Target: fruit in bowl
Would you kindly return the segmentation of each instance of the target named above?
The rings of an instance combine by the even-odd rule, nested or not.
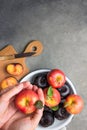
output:
[[[63,105],[63,103],[60,103],[59,106],[58,110],[54,111],[54,115],[56,119],[61,120],[67,119],[70,115],[66,110]]]
[[[52,69],[47,75],[47,80],[50,85],[55,88],[59,88],[63,86],[65,83],[65,75],[61,70],[57,69]]]
[[[61,99],[60,94],[54,87],[53,89],[50,85],[50,87],[45,88],[43,92],[44,92],[45,105],[49,107],[54,107],[56,106],[60,103]]]
[[[48,111],[45,111],[44,109],[43,114],[43,115],[40,121],[40,125],[44,127],[47,127],[53,124],[54,122],[54,117],[53,113],[52,113]]]
[[[68,83],[66,81],[65,83],[61,88],[57,88],[60,93],[61,97],[61,99],[64,99],[69,95],[73,93],[72,89]]]
[[[48,69],[39,69],[41,70],[37,70],[32,72],[26,76],[21,80],[21,82],[25,81],[29,81],[33,84],[37,85],[37,86],[42,88],[44,93],[45,103],[44,112],[39,124],[37,130],[43,129],[48,130],[50,127],[50,130],[56,129],[58,130],[62,128],[70,123],[74,115],[75,114],[71,114],[67,109],[68,106],[66,105],[65,107],[65,102],[68,100],[66,100],[68,97],[69,96],[73,94],[73,95],[77,95],[76,90],[73,84],[72,83],[61,70],[54,69],[52,70]],[[51,96],[51,97],[56,93],[53,91],[54,89],[60,94],[56,96],[55,100],[54,100],[48,97]],[[51,77],[53,76],[54,79],[52,79],[51,83],[49,79]],[[56,100],[57,97],[57,104],[54,104],[54,103]],[[55,86],[55,82],[57,82],[57,86]],[[54,72],[54,70],[56,70],[56,73],[52,73]],[[81,108],[80,113],[82,110]],[[51,103],[50,104],[50,105],[47,104]],[[52,75],[57,75],[55,76]]]
[[[35,75],[33,79],[32,80],[33,84],[38,86],[39,87],[43,89],[47,87],[48,86],[49,86],[48,82],[47,81],[47,73],[42,73]]]
[[[82,98],[81,97],[81,96],[74,94],[69,95],[66,99],[65,98],[64,106],[69,113],[72,114],[79,114],[82,110],[84,106],[84,103]]]

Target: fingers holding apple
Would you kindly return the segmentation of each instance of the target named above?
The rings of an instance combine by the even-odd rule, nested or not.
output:
[[[43,96],[43,94],[41,89],[38,89],[37,92],[33,90],[34,88],[33,86],[32,89],[25,89],[20,92],[16,97],[15,100],[15,104],[17,108],[21,111],[26,114],[31,114],[32,113],[37,109],[41,109],[43,106],[43,101],[44,103],[43,99],[44,101]]]
[[[69,113],[72,114],[79,114],[82,110],[84,106],[84,104],[83,100],[81,96],[74,94],[70,94],[72,95],[69,95],[66,99],[64,103],[64,106]]]

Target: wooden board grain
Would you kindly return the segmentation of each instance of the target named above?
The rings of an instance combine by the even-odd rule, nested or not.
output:
[[[25,60],[25,58],[19,58],[11,60],[0,61],[0,83],[1,81],[2,80],[6,77],[12,76],[6,72],[6,68],[7,64],[12,63],[19,63],[23,65],[24,70],[22,74],[18,76],[14,76],[18,81],[28,73],[29,73],[29,69],[26,65]],[[4,49],[3,48],[0,52],[0,55],[4,55],[15,54],[17,53],[13,46],[11,45],[6,46]]]
[[[22,65],[24,69],[22,74],[18,76],[12,76],[14,77],[19,81],[21,81],[19,80],[25,76],[25,75],[29,73],[29,69],[26,65],[26,61],[24,60],[27,58],[16,58],[18,59],[8,60],[0,60],[0,82],[7,77],[11,76],[11,75],[7,73],[6,68],[6,66],[10,63],[18,63],[22,64]],[[25,49],[23,53],[29,52],[33,52],[34,50],[35,54],[32,56],[36,56],[40,55],[43,49],[43,46],[41,42],[36,40],[34,41],[33,41],[29,43],[28,44]],[[17,54],[17,53],[13,46],[11,45],[6,46],[4,49],[3,48],[0,52],[0,56],[4,55],[8,55]],[[1,90],[1,94],[5,91]],[[8,89],[10,89],[9,87]]]

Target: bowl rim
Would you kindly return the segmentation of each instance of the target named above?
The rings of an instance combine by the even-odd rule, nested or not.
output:
[[[39,69],[32,71],[23,77],[20,81],[20,82],[27,81],[25,80],[29,78],[27,77],[30,77],[38,73],[45,72],[49,72],[53,69]],[[62,129],[62,128],[67,126],[71,121],[74,116],[74,114],[71,114],[67,120],[61,125],[56,128],[55,129],[55,130],[59,130]],[[77,94],[75,87],[69,78],[66,76],[66,78],[65,76],[66,80],[70,85],[71,86],[72,86],[73,93],[76,94]],[[50,130],[53,130],[53,128],[50,128]],[[44,127],[44,129],[45,129],[45,128]],[[37,129],[36,128],[36,130],[37,130]]]

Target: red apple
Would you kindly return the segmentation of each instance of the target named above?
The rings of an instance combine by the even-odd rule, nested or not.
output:
[[[48,83],[53,87],[55,88],[59,88],[63,86],[65,83],[65,75],[61,70],[57,69],[54,69],[50,71],[47,76]]]
[[[50,87],[44,89],[44,93],[45,105],[49,107],[54,107],[58,105],[60,103],[61,99],[60,94],[57,89]]]
[[[64,106],[69,113],[72,114],[78,114],[82,111],[84,104],[83,99],[78,95],[73,94],[69,95],[66,99],[64,103]]]
[[[28,114],[29,114],[35,111],[36,109],[35,103],[39,100],[39,97],[37,93],[32,90],[26,89],[23,90],[17,95],[15,99],[15,103],[18,109],[22,111],[23,113]]]

